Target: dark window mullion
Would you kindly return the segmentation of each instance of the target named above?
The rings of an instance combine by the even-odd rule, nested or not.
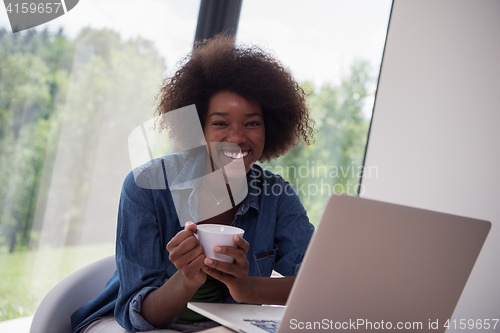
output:
[[[221,32],[225,32],[230,35],[234,36],[236,35],[242,4],[242,0],[201,0],[200,4],[200,8],[197,25],[195,36],[195,41],[201,41],[205,39],[208,39]]]

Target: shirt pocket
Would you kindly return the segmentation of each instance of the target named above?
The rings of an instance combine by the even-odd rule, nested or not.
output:
[[[278,246],[277,248],[276,244],[272,250],[262,252],[254,255],[254,259],[257,267],[257,271],[258,271],[260,277],[267,277],[271,276],[272,271],[274,267],[276,254],[277,254]]]

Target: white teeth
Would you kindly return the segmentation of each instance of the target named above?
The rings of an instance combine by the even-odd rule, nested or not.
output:
[[[222,152],[226,157],[234,159],[240,159],[246,157],[248,155],[249,151],[243,152],[244,153],[240,152],[238,153],[226,151],[222,151]]]

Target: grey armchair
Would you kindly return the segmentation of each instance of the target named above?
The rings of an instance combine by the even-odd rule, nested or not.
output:
[[[72,313],[85,303],[98,295],[104,288],[107,282],[116,270],[115,255],[110,255],[94,262],[70,274],[53,287],[44,298],[35,313],[30,329],[30,333],[71,333],[71,323],[70,318]]]

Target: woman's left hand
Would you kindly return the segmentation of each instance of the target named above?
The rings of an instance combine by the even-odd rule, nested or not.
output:
[[[233,240],[237,247],[236,248],[228,246],[217,246],[214,248],[214,252],[227,255],[235,259],[233,263],[228,263],[208,258],[205,258],[204,264],[210,267],[204,267],[203,271],[224,283],[228,288],[231,295],[236,302],[246,302],[251,299],[252,293],[252,280],[249,276],[248,272],[249,268],[249,264],[246,255],[250,246],[248,242],[242,238],[234,235]]]

